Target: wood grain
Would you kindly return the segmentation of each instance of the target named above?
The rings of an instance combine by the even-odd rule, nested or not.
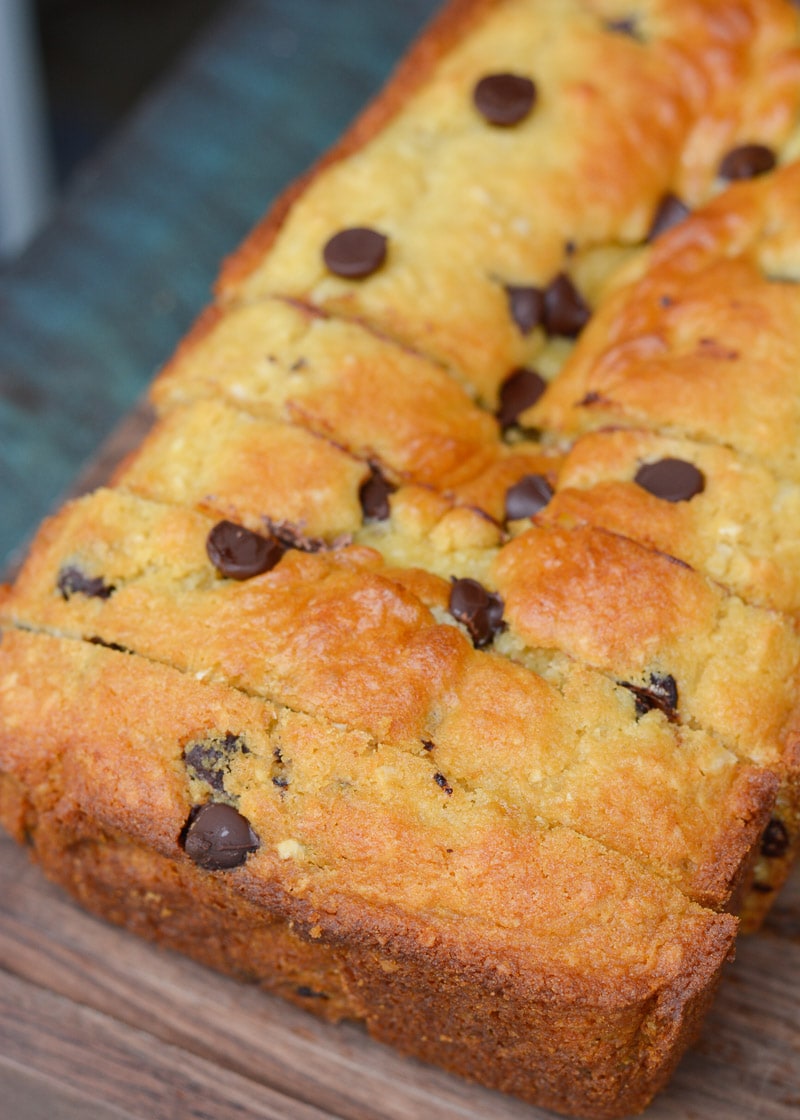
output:
[[[356,1024],[329,1025],[252,987],[241,985],[103,923],[78,908],[58,888],[46,882],[21,849],[4,836],[0,843],[0,1088],[16,1120],[135,1117],[145,1119],[280,1117],[284,1120],[419,1120],[542,1120],[547,1114],[400,1056],[369,1039]],[[696,1048],[685,1058],[671,1087],[648,1112],[649,1120],[796,1120],[800,1106],[800,941],[789,934],[800,927],[800,875],[795,875],[767,931],[741,941],[736,962],[729,967],[715,1008]]]

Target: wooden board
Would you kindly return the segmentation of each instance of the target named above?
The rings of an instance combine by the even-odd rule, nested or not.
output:
[[[251,1120],[331,1120],[539,1120],[548,1114],[400,1056],[373,1041],[356,1024],[329,1025],[271,996],[213,973],[177,955],[145,943],[84,913],[41,875],[22,849],[2,836],[0,852],[0,1114],[20,1120]],[[669,1090],[647,1112],[651,1120],[795,1120],[800,1114],[800,876],[795,876],[767,931],[741,941],[737,961],[729,966],[717,1004],[696,1047],[684,1060]]]

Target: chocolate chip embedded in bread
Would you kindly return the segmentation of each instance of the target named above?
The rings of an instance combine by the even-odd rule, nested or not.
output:
[[[453,794],[453,789],[443,774],[437,771],[433,776],[436,783],[449,797]]]
[[[328,240],[323,249],[323,259],[328,269],[334,274],[344,278],[353,279],[365,278],[380,269],[386,259],[388,238],[376,230],[366,227],[353,227],[339,231]]]
[[[527,474],[507,490],[505,500],[505,515],[507,520],[516,520],[532,517],[548,504],[553,496],[553,490],[546,476],[539,474]]]
[[[449,599],[449,611],[455,619],[465,625],[476,648],[483,648],[491,643],[495,635],[506,628],[502,618],[504,606],[503,602],[497,594],[488,592],[478,581],[470,578],[453,579]]]
[[[89,577],[78,568],[73,566],[61,568],[57,580],[57,587],[64,599],[68,600],[73,594],[82,594],[88,597],[107,599],[114,593],[116,587],[105,583],[102,577]]]
[[[183,752],[183,760],[190,777],[203,782],[216,792],[225,793],[224,779],[229,772],[231,759],[237,754],[246,754],[250,751],[242,737],[228,733],[224,736],[211,737],[187,745]]]
[[[790,846],[790,840],[788,831],[783,823],[776,818],[772,818],[769,822],[762,837],[761,846],[761,854],[768,858],[781,858],[785,856]]]
[[[544,322],[544,293],[542,289],[532,286],[526,286],[506,285],[505,289],[507,294],[510,313],[513,320],[523,335],[529,334]]]
[[[607,31],[618,34],[624,35],[637,41],[642,41],[642,37],[639,31],[636,21],[633,17],[625,17],[623,18],[606,20],[604,26]]]
[[[395,491],[395,487],[387,480],[378,467],[372,465],[370,477],[362,484],[359,490],[359,499],[365,519],[382,521],[389,519],[390,513],[389,496]]]
[[[646,239],[650,242],[687,218],[691,212],[684,202],[674,193],[668,192],[663,196],[655,213]]]
[[[475,106],[488,123],[498,126],[507,127],[518,123],[528,116],[535,103],[537,91],[534,82],[529,78],[511,73],[498,73],[482,77],[474,87],[473,98]]]
[[[511,372],[500,388],[499,405],[496,415],[502,427],[507,428],[515,424],[520,414],[538,401],[545,389],[547,382],[534,370],[520,367]]]
[[[772,170],[776,164],[776,157],[772,149],[764,145],[752,143],[737,147],[728,152],[719,165],[718,173],[720,177],[729,181],[751,179]]]
[[[196,864],[208,870],[219,870],[235,868],[243,864],[248,855],[259,848],[260,841],[247,819],[234,808],[226,804],[212,802],[192,810],[183,837],[184,850]]]
[[[574,338],[579,334],[591,316],[591,311],[569,276],[565,273],[559,273],[546,288],[544,294],[544,324],[548,335]]]
[[[678,691],[676,682],[672,675],[652,672],[650,676],[650,682],[648,686],[636,685],[625,681],[618,682],[634,694],[637,715],[641,716],[656,708],[664,713],[669,720],[674,720],[677,714],[678,698]]]
[[[645,464],[638,470],[634,478],[635,483],[656,497],[671,502],[687,501],[704,491],[705,481],[703,473],[692,463],[676,458],[666,458],[655,462]]]
[[[276,565],[284,554],[285,547],[273,537],[264,537],[230,521],[224,520],[215,525],[209,533],[206,542],[207,555],[221,576],[240,580],[244,580],[268,571]]]

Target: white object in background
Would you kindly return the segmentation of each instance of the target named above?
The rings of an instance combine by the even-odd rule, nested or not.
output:
[[[0,0],[0,257],[7,258],[19,252],[37,231],[48,215],[53,199],[53,178],[35,36],[32,0]]]

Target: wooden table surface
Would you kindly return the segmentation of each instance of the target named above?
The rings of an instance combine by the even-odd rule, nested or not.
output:
[[[81,484],[103,477],[110,461],[135,440],[142,413],[135,411],[97,455],[94,450],[137,401],[150,377],[206,300],[220,257],[236,243],[279,189],[330,143],[378,84],[435,5],[435,0],[372,3],[362,0],[237,0],[165,85],[154,94],[99,163],[88,169],[39,243],[0,279],[0,565],[6,561],[88,461]],[[535,1120],[546,1114],[399,1056],[368,1039],[358,1025],[329,1026],[250,987],[237,984],[95,920],[46,882],[21,849],[3,836],[0,840],[0,1117],[18,1120],[246,1120],[264,1117],[292,1120]],[[780,900],[766,931],[742,943],[698,1046],[686,1057],[669,1091],[649,1111],[650,1120],[796,1120],[800,1114],[800,873]]]

